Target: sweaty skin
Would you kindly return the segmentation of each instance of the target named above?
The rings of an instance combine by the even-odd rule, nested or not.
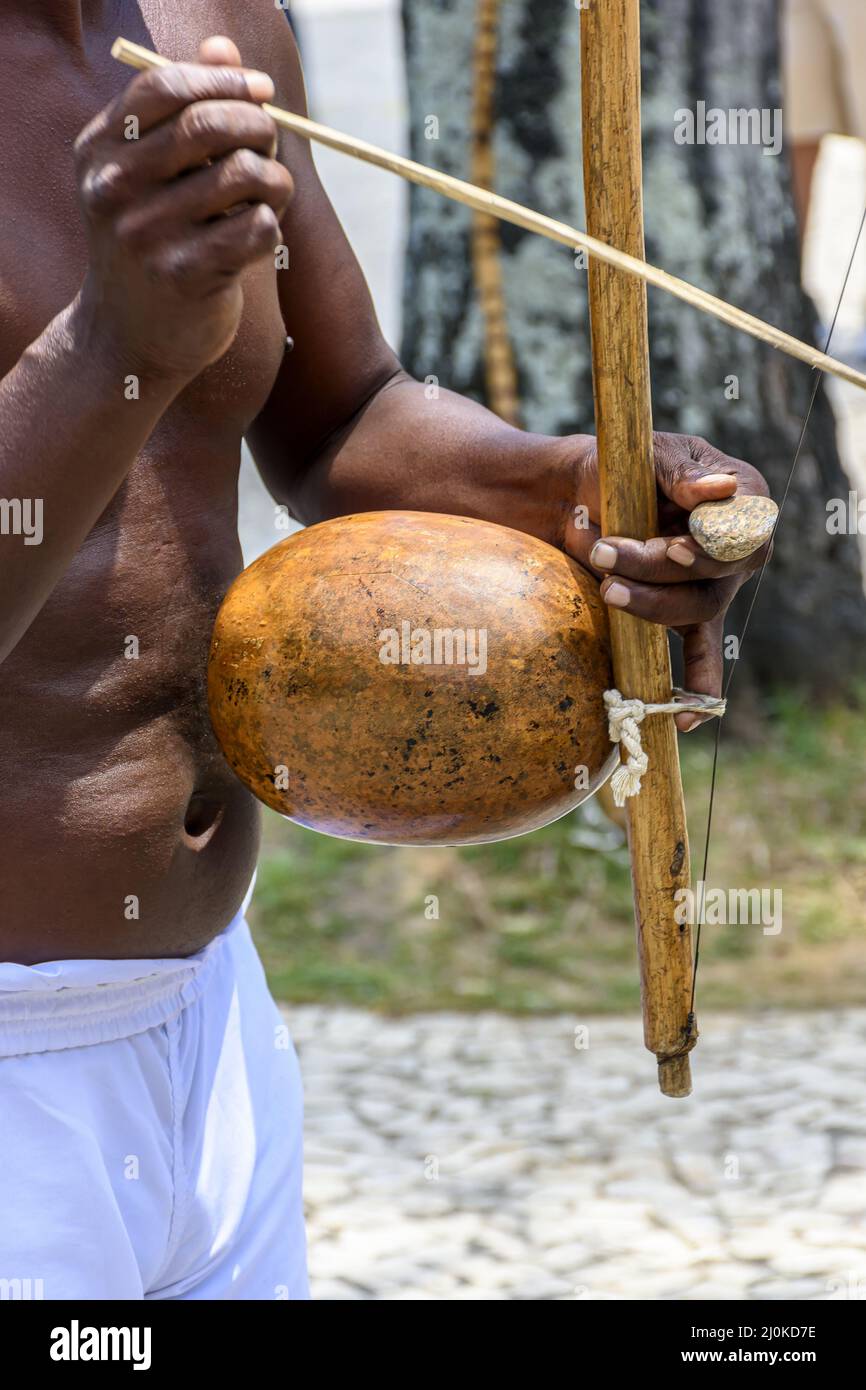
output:
[[[598,525],[575,533],[571,509],[582,500],[599,520],[592,440],[553,440],[513,431],[477,405],[445,392],[434,405],[404,373],[380,333],[364,280],[320,185],[306,143],[277,131],[256,105],[271,94],[264,79],[245,79],[232,44],[204,38],[222,30],[236,41],[246,67],[272,74],[278,104],[304,110],[303,81],[289,25],[271,0],[143,0],[5,0],[0,123],[4,205],[0,245],[0,499],[42,499],[44,535],[40,546],[0,533],[0,882],[0,958],[28,964],[57,958],[182,956],[199,949],[229,923],[250,880],[258,849],[258,807],[226,767],[210,728],[205,701],[206,655],[216,608],[242,563],[235,518],[241,441],[246,436],[273,495],[306,523],[353,511],[390,507],[484,516],[565,546],[638,614],[682,631],[692,688],[715,692],[720,681],[719,632],[724,608],[763,556],[729,567],[704,558],[689,537],[684,514],[701,499],[766,490],[756,471],[696,440],[658,436],[657,467],[667,538],[645,543],[613,539],[591,559]],[[118,33],[192,66],[134,78],[109,57]],[[281,240],[290,247],[291,269],[277,272],[272,248]],[[140,139],[124,140],[124,116],[140,115]]]

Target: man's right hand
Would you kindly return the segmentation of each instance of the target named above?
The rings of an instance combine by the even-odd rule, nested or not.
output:
[[[273,83],[263,72],[206,64],[175,64],[141,74],[82,131],[75,145],[80,199],[88,235],[90,262],[82,295],[100,339],[104,337],[126,370],[187,382],[226,352],[236,334],[243,307],[241,273],[258,260],[271,255],[281,239],[280,219],[293,194],[292,176],[276,159],[276,125],[257,103],[273,99]]]

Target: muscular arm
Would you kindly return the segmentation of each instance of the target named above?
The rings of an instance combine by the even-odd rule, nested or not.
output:
[[[9,534],[9,522],[0,526],[0,662],[7,656],[30,626],[124,478],[164,412],[186,385],[231,345],[243,310],[242,272],[264,257],[271,257],[281,214],[292,192],[289,176],[272,158],[276,129],[256,103],[274,94],[270,80],[229,67],[182,66],[138,77],[83,130],[76,143],[77,184],[88,244],[88,267],[82,291],[30,345],[0,383],[0,498],[5,499],[3,521],[26,502],[42,519],[42,537]],[[127,140],[124,131],[129,112],[139,118],[139,138]],[[220,215],[241,206],[230,219]]]
[[[6,658],[32,622],[111,498],[179,386],[144,377],[138,400],[125,398],[123,369],[95,327],[93,316],[79,300],[57,316],[0,382],[0,497],[7,502],[8,524],[0,530],[0,661]],[[31,536],[14,532],[19,515],[27,517],[31,519]]]
[[[308,143],[284,133],[280,154],[295,178],[296,198],[282,221],[283,240],[290,252],[290,268],[278,272],[281,307],[295,350],[287,354],[269,400],[248,435],[254,456],[270,491],[307,524],[336,515],[371,509],[429,510],[476,516],[524,530],[563,547],[600,578],[604,600],[643,618],[675,628],[684,637],[686,681],[693,689],[717,694],[721,679],[721,637],[724,613],[738,587],[763,560],[763,552],[728,566],[706,557],[688,534],[688,511],[700,502],[741,492],[767,492],[762,478],[748,464],[724,456],[703,440],[671,435],[656,435],[656,467],[664,535],[647,541],[601,536],[596,441],[584,436],[557,439],[528,434],[509,426],[478,404],[444,390],[435,398],[405,374],[382,337],[363,276],[315,172]],[[296,112],[307,109],[294,40],[276,28],[268,32],[268,62],[281,101]],[[571,514],[579,503],[587,510],[577,528]]]
[[[285,492],[285,498],[300,521],[310,522],[357,511],[397,508],[479,517],[534,534],[554,545],[563,545],[584,442],[575,438],[553,439],[516,430],[475,402],[445,390],[431,397],[426,387],[398,370],[342,429],[331,436]]]
[[[294,340],[269,400],[248,436],[256,462],[272,494],[307,524],[352,511],[393,508],[439,511],[483,517],[562,543],[574,492],[577,463],[588,441],[534,436],[508,426],[478,403],[444,390],[435,395],[406,375],[382,336],[363,274],[316,173],[308,143],[282,131],[280,154],[292,173],[297,194],[282,223],[290,265],[277,273],[280,299],[287,330]],[[298,55],[291,34],[275,30],[269,62],[277,83],[277,99],[293,110],[307,111]],[[375,196],[376,173],[370,173],[371,197]]]

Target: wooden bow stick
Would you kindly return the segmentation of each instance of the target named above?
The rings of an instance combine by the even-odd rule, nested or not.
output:
[[[765,322],[691,284],[645,262],[642,256],[628,253],[605,241],[474,185],[267,103],[262,106],[277,125],[298,135],[394,173],[411,182],[431,189],[450,199],[574,249],[584,249],[590,257],[663,290],[689,304],[799,360],[865,389],[866,375]],[[167,65],[172,61],[120,37],[112,45],[112,56],[139,71]]]
[[[675,725],[671,715],[658,715],[644,724],[644,749],[650,761],[640,793],[629,802],[629,839],[641,982],[645,1044],[657,1057],[660,1090],[668,1096],[687,1096],[691,1091],[689,1052],[698,1038],[692,1003],[693,971],[690,929],[675,922],[676,890],[690,887],[689,849]],[[603,534],[647,538],[657,534],[657,499],[653,450],[646,289],[641,279],[623,276],[597,258],[589,262],[589,294],[594,388]],[[637,260],[643,257],[639,0],[596,0],[580,14],[584,184],[588,227],[593,236],[623,247]],[[616,609],[609,610],[615,683],[624,696],[650,702],[670,701],[672,684],[667,631]]]

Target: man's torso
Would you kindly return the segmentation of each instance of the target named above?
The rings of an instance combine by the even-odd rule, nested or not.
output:
[[[0,957],[28,962],[61,957],[182,955],[198,949],[228,922],[243,896],[255,862],[258,835],[256,807],[222,760],[207,716],[205,674],[210,631],[220,600],[242,564],[236,529],[236,489],[242,435],[267,398],[282,358],[284,339],[274,272],[266,263],[246,276],[243,325],[229,354],[195,380],[171,407],[29,631],[3,665],[0,683],[0,876],[3,886]],[[107,54],[118,18],[103,32],[88,32],[84,56],[44,30],[3,40],[9,68],[0,84],[0,161],[4,168],[4,215],[0,231],[0,374],[5,374],[56,313],[75,297],[86,267],[86,249],[75,193],[71,146],[80,129],[130,78]],[[245,46],[224,5],[174,7],[169,19],[157,3],[120,7],[126,37],[190,58],[200,38],[220,27]],[[81,486],[87,487],[87,459],[79,460]],[[62,431],[63,401],[57,401],[57,430]]]

